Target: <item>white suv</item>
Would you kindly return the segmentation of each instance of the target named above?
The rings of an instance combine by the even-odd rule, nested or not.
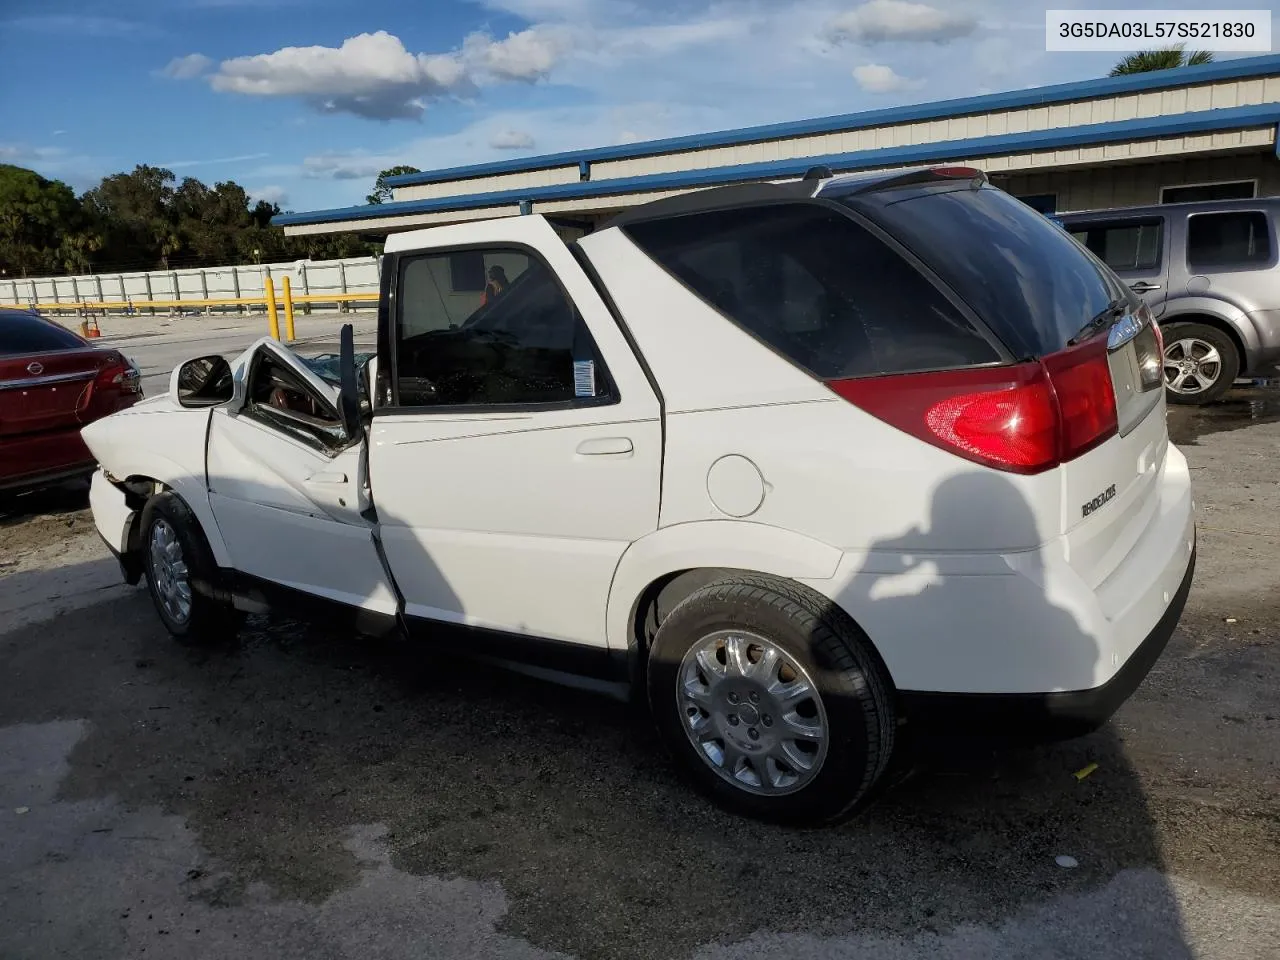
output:
[[[357,372],[348,329],[336,375],[265,339],[233,361],[206,356],[176,369],[170,393],[88,426],[83,434],[102,466],[91,491],[96,524],[134,582],[145,574],[160,617],[175,636],[210,640],[234,631],[239,614],[294,600],[307,612],[349,611],[362,631],[397,630],[418,644],[450,647],[547,676],[646,696],[665,739],[695,780],[728,807],[757,816],[814,823],[847,815],[884,774],[901,724],[1068,737],[1099,725],[1137,687],[1174,629],[1191,582],[1195,542],[1188,465],[1167,439],[1159,330],[1111,271],[1052,224],[964,167],[723,188],[640,206],[571,245],[538,215],[395,234],[387,241],[377,351]]]

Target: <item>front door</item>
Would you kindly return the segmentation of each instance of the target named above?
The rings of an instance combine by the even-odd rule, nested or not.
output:
[[[410,619],[446,621],[604,650],[607,593],[620,557],[630,543],[657,528],[662,437],[659,400],[615,321],[564,243],[539,216],[433,229],[428,246],[421,234],[393,235],[387,244],[394,286],[391,334],[379,359],[379,398],[370,433],[370,472],[383,546]]]
[[[211,508],[236,570],[291,588],[382,614],[395,615],[396,598],[377,553],[367,487],[365,446],[361,438],[346,438],[336,407],[336,388],[321,379],[286,348],[273,341],[263,341],[239,374],[240,387],[235,400],[212,411],[207,459]]]

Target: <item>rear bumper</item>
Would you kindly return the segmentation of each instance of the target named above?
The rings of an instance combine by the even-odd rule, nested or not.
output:
[[[1194,546],[1182,581],[1161,619],[1109,681],[1093,689],[1032,694],[977,694],[901,691],[899,697],[907,718],[914,727],[932,733],[964,734],[1005,737],[1021,740],[1054,740],[1084,735],[1102,725],[1134,693],[1159,658],[1180,620],[1193,580],[1196,555]]]

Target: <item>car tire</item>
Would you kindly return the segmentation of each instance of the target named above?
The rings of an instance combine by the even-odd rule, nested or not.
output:
[[[1241,359],[1238,349],[1228,334],[1208,324],[1190,322],[1180,323],[1160,324],[1165,346],[1164,371],[1167,398],[1171,404],[1202,405],[1217,401],[1231,388],[1240,371]],[[1170,364],[1189,362],[1201,367],[1196,355],[1204,356],[1208,348],[1215,350],[1220,358],[1212,383],[1206,386],[1203,378],[1198,375],[1198,369],[1189,373],[1185,368],[1182,372],[1187,374],[1182,382],[1199,388],[1191,391],[1177,389],[1173,385],[1178,374],[1170,378]]]
[[[796,583],[764,575],[740,575],[718,580],[695,591],[672,610],[656,632],[648,661],[647,682],[651,712],[665,743],[694,782],[719,804],[736,813],[776,822],[811,825],[836,822],[853,814],[879,784],[893,754],[896,720],[891,683],[868,638],[840,608]]]
[[[144,506],[140,522],[139,539],[142,565],[151,597],[162,622],[172,636],[183,643],[208,644],[234,638],[244,618],[220,593],[219,571],[199,522],[186,503],[175,493],[166,491],[151,497]]]

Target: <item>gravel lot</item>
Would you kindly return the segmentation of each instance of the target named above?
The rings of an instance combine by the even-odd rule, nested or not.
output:
[[[856,820],[836,829],[797,832],[724,816],[684,786],[637,715],[610,702],[448,659],[396,642],[372,643],[281,620],[252,619],[236,646],[189,650],[166,638],[144,592],[121,585],[74,488],[19,502],[0,518],[0,957],[234,957],[927,958],[1276,958],[1280,936],[1280,514],[1280,394],[1254,389],[1203,415],[1174,410],[1170,425],[1192,463],[1199,510],[1201,561],[1183,624],[1147,682],[1107,728],[1087,738],[1040,750],[1007,750],[976,742],[927,744],[915,772]],[[1072,774],[1094,761],[1098,769],[1080,781]]]

